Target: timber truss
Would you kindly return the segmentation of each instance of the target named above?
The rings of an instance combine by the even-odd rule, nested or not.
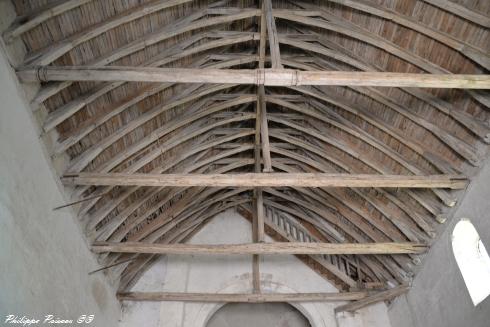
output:
[[[6,43],[22,39],[28,50],[23,63],[16,68],[20,81],[42,83],[31,104],[40,114],[43,130],[53,141],[53,157],[68,159],[60,178],[73,192],[79,218],[104,270],[117,277],[122,300],[243,302],[292,301],[355,301],[336,309],[349,312],[374,302],[389,299],[404,292],[422,258],[460,197],[471,176],[484,159],[490,142],[489,103],[490,76],[485,74],[490,67],[488,52],[489,20],[487,16],[444,0],[415,1],[429,13],[450,17],[466,29],[466,35],[479,35],[466,40],[462,36],[427,20],[368,1],[326,0],[319,5],[304,1],[199,1],[185,0],[149,1],[94,17],[95,23],[75,23],[66,31],[64,21],[77,21],[78,15],[105,9],[97,0],[69,0],[43,8],[16,8],[24,13],[3,36]],[[133,293],[129,289],[160,254],[253,254],[253,294]],[[259,256],[263,254],[293,254],[337,287],[341,293],[283,294],[261,294]],[[252,223],[253,237],[250,244],[212,245],[191,245],[184,243],[214,216],[233,207]],[[265,244],[265,234],[278,242]]]

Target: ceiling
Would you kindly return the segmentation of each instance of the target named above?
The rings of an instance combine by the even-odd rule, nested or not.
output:
[[[64,162],[58,173],[98,172],[153,173],[229,173],[261,171],[260,135],[256,127],[256,110],[264,100],[268,119],[260,124],[267,127],[273,172],[307,172],[422,175],[437,174],[475,174],[485,159],[490,141],[489,92],[474,90],[319,86],[265,87],[265,96],[260,97],[260,87],[236,84],[194,84],[99,82],[43,82],[32,103],[56,162]],[[276,64],[268,50],[264,59],[260,54],[261,14],[259,1],[202,1],[84,0],[56,1],[26,0],[13,2],[19,17],[4,35],[5,43],[22,42],[26,50],[21,66],[47,66],[104,65],[197,68],[257,68]],[[490,68],[490,2],[473,0],[376,0],[272,1],[282,66],[299,70],[324,70],[417,73],[486,74]],[[279,241],[338,242],[411,242],[433,243],[464,192],[439,189],[311,188],[262,188],[267,233]],[[88,241],[135,241],[169,243],[184,242],[218,213],[234,207],[251,222],[257,190],[249,188],[82,186],[68,190],[74,200],[89,199],[75,206]],[[362,286],[397,285],[411,280],[423,258],[419,255],[360,255],[300,256],[301,260],[342,290]],[[99,254],[101,267],[124,261],[107,271],[117,277],[120,290],[129,289],[156,258],[153,254]]]

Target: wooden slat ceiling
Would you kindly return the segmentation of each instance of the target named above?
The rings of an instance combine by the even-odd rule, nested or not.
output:
[[[490,93],[481,90],[313,86],[263,87],[255,85],[61,81],[43,83],[32,103],[45,133],[53,140],[53,157],[67,159],[59,175],[79,173],[227,173],[260,172],[256,165],[256,107],[262,97],[267,111],[268,136],[271,160],[263,163],[275,172],[427,175],[450,174],[475,175],[486,156],[490,139]],[[490,67],[490,2],[474,0],[368,0],[272,1],[272,16],[265,19],[267,25],[275,25],[278,34],[267,37],[273,44],[262,57],[259,50],[261,7],[258,1],[157,0],[78,0],[62,1],[28,0],[13,2],[19,17],[3,37],[7,43],[21,40],[27,51],[21,66],[137,66],[173,68],[257,69],[263,66],[288,69],[447,74],[487,74]],[[432,244],[464,192],[442,189],[324,188],[279,187],[259,190],[264,206],[265,232],[280,241],[327,242],[414,242]],[[158,187],[134,186],[78,186],[73,193],[74,200],[91,197],[76,207],[89,242],[155,242],[167,244],[186,241],[215,215],[233,207],[251,221],[252,199],[258,195],[254,188]],[[412,278],[422,258],[414,253],[383,255],[303,255],[298,257],[341,289],[379,285],[401,285]],[[101,267],[125,260],[108,271],[119,280],[120,290],[128,290],[156,258],[153,254],[99,254]]]

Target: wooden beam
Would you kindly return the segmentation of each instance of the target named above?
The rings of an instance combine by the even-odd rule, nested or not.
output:
[[[426,74],[370,72],[324,71],[304,71],[288,69],[222,69],[162,68],[144,67],[110,66],[103,67],[87,66],[44,66],[42,67],[25,67],[17,70],[17,75],[22,82],[75,81],[113,81],[146,82],[196,83],[227,84],[251,84],[271,86],[327,85],[358,86],[401,87],[446,88],[481,89],[490,89],[490,75],[486,74],[471,75],[453,74]]]
[[[257,93],[257,121],[260,143],[262,151],[263,161],[264,167],[263,172],[272,172],[272,163],[271,159],[268,126],[264,85],[259,85]],[[264,69],[265,65],[266,53],[265,49],[266,45],[267,28],[267,21],[264,8],[267,6],[267,1],[262,1],[262,12],[260,24],[259,60],[259,69]],[[278,67],[282,69],[282,66]],[[271,52],[272,54],[272,47]]]
[[[265,241],[265,234],[264,229],[265,231],[264,222],[264,208],[263,193],[261,188],[259,188],[259,191],[257,195],[257,238],[256,243],[261,243]]]
[[[335,308],[335,313],[343,312],[348,311],[352,312],[372,304],[387,300],[402,294],[406,292],[411,288],[407,285],[400,285],[389,290],[380,292],[371,296],[363,298],[363,299],[344,305]]]
[[[259,119],[261,120],[260,127],[261,127],[260,131],[261,137],[261,144],[263,160],[264,167],[263,168],[263,172],[271,172],[273,171],[272,167],[272,163],[270,147],[269,134],[267,114],[267,107],[266,102],[265,89],[263,85],[258,85],[258,104],[260,107],[260,115]]]
[[[92,251],[99,253],[107,252],[118,253],[135,253],[158,254],[198,254],[221,255],[233,255],[238,254],[242,255],[261,254],[408,254],[419,254],[426,251],[427,246],[420,243],[319,243],[294,242],[276,243],[223,244],[216,245],[202,244],[168,244],[154,243],[132,242],[97,242],[92,245]]]
[[[124,301],[174,301],[197,302],[211,302],[242,303],[288,302],[325,302],[350,301],[362,299],[366,297],[368,293],[364,292],[323,293],[269,293],[257,294],[241,293],[237,294],[209,293],[187,293],[165,292],[126,292],[117,294],[118,299]]]
[[[195,186],[216,187],[342,187],[379,187],[402,188],[440,188],[461,189],[466,187],[467,183],[466,177],[459,175],[428,175],[424,176],[406,175],[384,175],[350,174],[302,173],[273,173],[269,174],[253,173],[231,174],[145,174],[137,173],[133,174],[121,173],[79,173],[62,177],[63,182],[68,185],[125,185],[179,187]]]
[[[280,57],[280,50],[279,46],[278,35],[275,23],[275,19],[272,12],[272,0],[263,0],[263,8],[262,15],[265,15],[267,26],[267,31],[269,42],[270,52],[272,64],[272,69],[279,69],[283,68]]]

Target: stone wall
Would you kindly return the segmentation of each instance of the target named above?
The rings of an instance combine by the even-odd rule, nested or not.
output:
[[[490,326],[490,297],[488,297],[476,307],[473,304],[453,255],[451,240],[452,231],[457,222],[463,218],[468,218],[476,228],[487,250],[490,249],[490,163],[488,160],[485,166],[478,175],[474,177],[470,186],[461,204],[456,210],[454,216],[442,235],[431,248],[427,256],[424,260],[423,266],[414,279],[413,286],[410,292],[394,301],[389,310],[389,315],[393,326],[406,327],[486,327]]]
[[[4,325],[7,315],[43,320],[46,314],[65,320],[77,320],[80,315],[96,315],[91,326],[116,326],[120,315],[120,307],[114,296],[115,292],[101,273],[88,276],[88,272],[99,267],[94,257],[90,252],[72,210],[68,208],[53,212],[53,208],[67,202],[52,171],[49,158],[44,151],[44,144],[39,137],[39,132],[30,109],[24,98],[24,92],[18,84],[14,72],[7,60],[5,45],[2,44],[0,54],[0,325]],[[11,5],[8,1],[0,1],[0,31],[9,25],[14,16]],[[9,52],[10,56],[15,56],[15,52]]]

